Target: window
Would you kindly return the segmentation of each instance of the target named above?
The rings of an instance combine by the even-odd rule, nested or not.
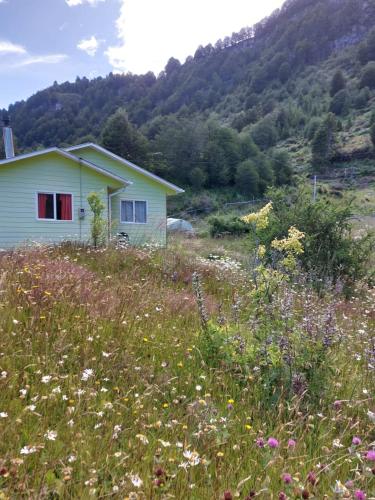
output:
[[[121,223],[136,223],[143,224],[147,223],[147,202],[145,201],[121,200]]]
[[[37,197],[38,203],[38,219],[43,220],[50,220],[71,221],[73,220],[72,213],[72,194],[48,193],[38,193]]]

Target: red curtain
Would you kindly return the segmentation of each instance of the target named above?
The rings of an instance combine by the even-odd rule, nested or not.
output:
[[[42,219],[46,218],[47,204],[47,194],[38,194],[38,216],[41,220]]]
[[[60,197],[61,209],[61,220],[72,220],[72,196],[69,194],[60,194],[59,197]]]

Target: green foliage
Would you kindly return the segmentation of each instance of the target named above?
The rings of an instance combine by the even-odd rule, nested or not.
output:
[[[375,123],[373,123],[370,128],[370,136],[374,149],[375,147]]]
[[[146,160],[147,156],[147,144],[145,138],[130,124],[126,111],[120,108],[116,113],[109,117],[102,132],[102,145],[112,152],[135,163],[143,164]]]
[[[364,88],[367,87],[370,89],[375,89],[375,62],[369,62],[365,67],[363,70],[360,82],[360,88]]]
[[[295,226],[305,234],[304,253],[299,257],[305,270],[310,273],[311,278],[318,284],[328,280],[335,282],[342,281],[348,289],[358,280],[367,276],[369,259],[374,249],[374,240],[371,234],[353,238],[352,229],[353,210],[351,206],[346,203],[319,198],[314,204],[311,191],[303,186],[299,186],[295,188],[281,188],[271,190],[268,194],[273,203],[270,226],[262,236],[262,242],[268,246],[273,239],[285,237],[289,227]]]
[[[255,165],[252,160],[246,160],[238,165],[235,179],[237,188],[239,192],[247,196],[252,196],[257,197],[259,194],[259,174]]]
[[[221,237],[225,235],[240,236],[249,233],[250,229],[248,225],[243,222],[238,216],[228,215],[218,215],[216,216],[211,216],[208,221],[210,228],[210,233],[212,237]]]
[[[286,150],[275,150],[272,156],[272,162],[273,168],[275,175],[275,182],[277,186],[280,186],[291,183],[292,179],[293,170],[291,166],[291,160],[289,155]]]
[[[265,119],[257,123],[252,130],[252,137],[254,141],[260,148],[264,150],[269,148],[275,145],[277,141],[278,137],[277,130],[270,120]]]
[[[91,221],[91,236],[94,247],[97,247],[105,242],[106,236],[106,222],[103,216],[105,210],[105,206],[100,195],[94,192],[89,194],[87,200],[93,215]]]
[[[321,171],[326,169],[333,156],[336,143],[336,131],[337,123],[334,114],[328,114],[323,122],[316,132],[312,142],[312,165],[315,170]]]
[[[375,61],[375,28],[373,28],[368,34],[364,42],[361,43],[358,49],[358,56],[361,63],[363,65],[367,64],[370,61]]]
[[[330,96],[333,97],[340,91],[345,89],[346,87],[346,81],[344,76],[341,70],[338,70],[334,75],[331,81],[330,90]]]
[[[343,115],[347,114],[349,108],[350,100],[348,92],[344,89],[337,92],[334,96],[331,101],[330,107],[330,111],[336,115],[342,116]]]

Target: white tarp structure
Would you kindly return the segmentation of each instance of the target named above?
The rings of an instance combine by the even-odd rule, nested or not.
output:
[[[167,221],[167,231],[170,232],[176,232],[185,233],[190,235],[194,235],[195,233],[193,227],[190,222],[187,221],[182,219],[168,218]]]

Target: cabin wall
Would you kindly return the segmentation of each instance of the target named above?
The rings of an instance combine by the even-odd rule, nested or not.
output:
[[[166,223],[167,213],[166,204],[168,189],[164,187],[157,182],[139,173],[117,161],[108,157],[102,153],[89,148],[71,152],[84,159],[86,159],[134,183],[126,187],[122,193],[113,197],[111,202],[112,210],[112,235],[122,232],[126,233],[129,237],[130,244],[139,245],[147,243],[166,246]],[[146,201],[148,209],[148,216],[146,224],[141,224],[121,223],[120,218],[120,200],[129,200]]]
[[[41,243],[58,243],[68,240],[79,240],[87,243],[90,238],[90,224],[91,214],[87,201],[87,197],[90,192],[99,192],[106,207],[104,217],[108,217],[107,206],[107,186],[111,185],[115,189],[122,187],[120,183],[111,179],[84,166],[80,166],[71,160],[62,157],[54,153],[47,155],[18,161],[17,163],[0,165],[0,249],[11,248],[22,244]],[[46,192],[69,193],[73,194],[73,221],[42,221],[37,219],[37,192]],[[85,218],[81,220],[78,213],[81,207],[85,209]]]

